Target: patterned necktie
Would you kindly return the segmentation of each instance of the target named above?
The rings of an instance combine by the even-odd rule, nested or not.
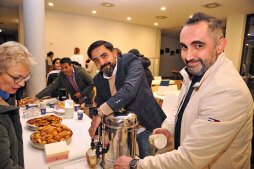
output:
[[[77,93],[80,92],[80,91],[75,82],[74,81],[72,76],[68,76],[68,78],[72,86]],[[79,100],[79,104],[83,103],[82,102],[82,98],[80,96]]]

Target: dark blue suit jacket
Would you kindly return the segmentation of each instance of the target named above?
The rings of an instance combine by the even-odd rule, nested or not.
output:
[[[117,92],[114,96],[111,97],[110,89],[109,85],[108,80],[103,78],[103,73],[101,72],[97,74],[94,78],[94,82],[96,89],[96,93],[95,101],[98,107],[105,102],[110,106],[113,111],[117,112],[119,109],[124,108],[129,111],[134,112],[137,116],[140,124],[150,131],[156,128],[160,127],[166,116],[157,102],[154,97],[145,77],[143,66],[136,56],[128,53],[123,55],[117,58],[117,70],[115,83]]]

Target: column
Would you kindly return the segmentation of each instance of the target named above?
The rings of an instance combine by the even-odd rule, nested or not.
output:
[[[31,79],[27,81],[26,86],[26,88],[28,96],[32,97],[36,94],[46,86],[46,79],[45,46],[45,32],[44,28],[45,12],[45,4],[44,0],[23,0],[23,9],[24,31],[24,39],[25,45],[31,53],[35,58],[37,63],[36,65],[32,66],[30,71],[32,75]]]
[[[244,37],[245,28],[246,20],[246,15],[241,13],[236,13],[238,14],[234,14],[227,17],[226,32],[226,36],[225,36],[227,40],[227,44],[225,49],[225,53],[228,58],[231,59],[234,65],[238,71],[240,71],[240,67],[242,54],[243,43]]]

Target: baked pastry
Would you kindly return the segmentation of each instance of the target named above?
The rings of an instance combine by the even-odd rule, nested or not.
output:
[[[61,101],[57,103],[57,107],[60,108],[64,109],[65,107],[65,102],[63,101]]]
[[[19,106],[21,107],[26,105],[27,104],[31,104],[35,102],[31,97],[26,97],[26,98],[19,100]]]
[[[64,141],[72,137],[73,132],[66,126],[62,124],[54,124],[45,126],[42,127],[38,127],[38,130],[33,133],[30,137],[30,138],[33,143],[46,144],[57,142]]]
[[[35,126],[39,127],[53,124],[57,124],[61,123],[62,119],[63,118],[53,115],[45,115],[47,116],[43,116],[38,118],[31,119],[27,121],[27,124],[34,126]]]

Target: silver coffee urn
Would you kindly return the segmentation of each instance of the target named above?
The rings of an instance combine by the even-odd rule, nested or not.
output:
[[[95,145],[92,139],[92,145],[91,143],[92,148],[96,148],[96,153],[97,157],[101,157],[101,163],[100,165],[105,169],[112,169],[113,165],[117,158],[121,156],[121,155],[125,155],[134,158],[136,154],[136,142],[137,130],[138,122],[136,114],[133,113],[129,111],[124,111],[122,112],[114,112],[107,116],[104,116],[102,123],[98,129],[99,142]]]

